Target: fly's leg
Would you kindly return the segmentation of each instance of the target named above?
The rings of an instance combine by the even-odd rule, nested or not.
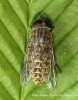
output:
[[[62,72],[58,65],[57,64],[56,62],[55,64],[58,69],[61,74]]]

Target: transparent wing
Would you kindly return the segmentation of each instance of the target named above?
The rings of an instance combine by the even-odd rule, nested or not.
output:
[[[31,76],[29,69],[29,67],[27,61],[27,53],[26,53],[24,58],[23,65],[20,72],[20,83],[22,86],[28,82],[30,80]]]
[[[57,79],[56,74],[55,61],[54,57],[53,48],[52,49],[51,53],[50,64],[49,71],[48,75],[46,79],[46,82],[49,88],[53,89],[56,85],[56,83]]]

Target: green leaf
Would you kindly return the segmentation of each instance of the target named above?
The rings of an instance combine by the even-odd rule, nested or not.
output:
[[[0,100],[78,100],[78,0],[0,0]],[[62,73],[57,72],[58,82],[57,80],[57,85],[55,89],[51,90],[47,87],[45,83],[44,83],[40,86],[35,86],[32,80],[32,79],[23,87],[20,86],[19,78],[21,66],[23,61],[25,50],[27,45],[27,41],[31,32],[30,28],[29,27],[31,24],[35,19],[37,17],[42,13],[46,13],[50,18],[52,20],[55,27],[53,34],[54,45],[53,45],[57,63],[60,68],[61,68],[62,72]]]

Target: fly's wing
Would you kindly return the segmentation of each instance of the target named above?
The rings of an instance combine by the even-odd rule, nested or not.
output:
[[[57,78],[56,75],[55,62],[53,50],[53,48],[52,48],[50,60],[50,65],[47,78],[46,77],[46,82],[49,88],[53,89],[56,85]]]
[[[20,82],[21,86],[22,86],[30,80],[31,76],[29,69],[29,67],[27,61],[27,53],[26,53],[24,58],[23,65],[20,72]]]

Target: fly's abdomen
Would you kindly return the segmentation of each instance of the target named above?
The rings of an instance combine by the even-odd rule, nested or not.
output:
[[[28,47],[29,51],[28,58],[28,62],[30,69],[31,75],[35,84],[35,85],[39,85],[45,80],[47,73],[48,75],[48,70],[50,63],[50,57],[51,43],[52,43],[50,33],[48,29],[46,28],[38,28],[40,29],[36,29],[32,32],[31,37],[29,41],[29,49]]]
[[[34,53],[32,61],[34,62],[34,65],[32,69],[33,69],[32,76],[33,79],[36,85],[40,85],[42,83],[46,76],[48,72],[48,68],[49,62],[47,58],[47,54],[45,58],[43,53],[43,56],[41,52],[38,53],[37,51],[36,53]]]

